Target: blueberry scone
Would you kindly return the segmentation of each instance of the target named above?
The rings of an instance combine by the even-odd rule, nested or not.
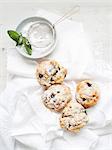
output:
[[[72,98],[72,95],[69,87],[65,86],[64,84],[60,85],[61,84],[55,84],[57,85],[53,85],[46,90],[42,96],[42,99],[45,106],[51,110],[56,111],[54,112],[58,112],[62,110]]]
[[[54,60],[48,60],[50,61],[45,61],[41,62],[37,65],[36,76],[40,84],[46,87],[48,87],[54,84],[58,84],[62,83],[67,74],[67,70],[56,61]]]
[[[96,84],[89,80],[85,80],[79,83],[78,84],[76,88],[76,98],[77,102],[78,102],[86,108],[92,107],[93,106],[98,102],[100,94],[99,91],[99,89]]]
[[[67,105],[62,112],[60,119],[60,126],[65,129],[72,132],[76,133],[80,131],[80,129],[86,125],[88,121],[88,117],[85,109],[82,105],[76,102],[70,101]]]

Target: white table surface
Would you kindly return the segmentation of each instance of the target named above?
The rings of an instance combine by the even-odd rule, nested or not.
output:
[[[91,3],[87,2],[83,3],[83,2],[79,3],[81,7],[80,8],[80,12],[76,14],[72,17],[70,18],[76,21],[82,21],[86,32],[88,34],[89,40],[91,44],[90,46],[90,50],[97,59],[106,61],[110,66],[111,68],[112,66],[112,16],[112,3],[107,3],[107,1],[103,3],[98,3],[94,1],[94,3]],[[8,29],[14,29],[19,22],[23,19],[27,17],[35,15],[36,11],[40,8],[46,9],[50,11],[52,11],[59,14],[63,14],[69,10],[73,5],[73,3],[67,3],[63,2],[59,3],[55,2],[37,3],[30,2],[26,3],[21,3],[14,2],[10,3],[5,1],[4,2],[0,2],[0,93],[5,88],[7,79],[7,70],[6,68],[7,54],[6,50],[3,48],[9,48],[14,47],[13,43],[8,37],[5,31]],[[108,135],[107,138],[108,139],[112,141],[112,135]],[[108,150],[106,149],[104,148],[104,150]]]

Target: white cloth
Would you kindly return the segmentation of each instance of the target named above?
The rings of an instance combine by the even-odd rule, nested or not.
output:
[[[24,83],[23,85],[23,80],[19,79],[15,79],[13,83],[11,84],[7,90],[9,91],[9,88],[18,85],[15,89],[13,94],[12,92],[13,98],[10,99],[15,102],[14,107],[15,110],[13,116],[13,124],[11,132],[12,137],[18,142],[20,143],[16,144],[17,149],[21,149],[21,144],[24,145],[24,150],[26,150],[29,146],[29,149],[34,150],[32,149],[47,150],[57,150],[61,148],[61,150],[67,150],[71,149],[72,150],[75,148],[78,150],[86,150],[91,148],[95,146],[98,140],[98,136],[93,132],[87,128],[82,129],[80,133],[75,135],[73,134],[68,133],[59,127],[59,118],[60,114],[54,113],[48,110],[43,104],[41,100],[41,94],[43,93],[43,89],[41,87],[37,82],[35,79],[24,79]],[[74,91],[76,84],[72,81],[68,83],[64,83],[66,84],[70,87],[74,97]],[[65,147],[66,144],[66,149]]]
[[[1,94],[0,99],[0,116],[0,120],[4,124],[0,124],[0,131],[2,138],[7,137],[4,144],[5,147],[1,150],[39,150],[75,150],[84,150],[95,149],[100,150],[98,149],[103,148],[98,145],[99,142],[101,144],[102,140],[105,143],[103,138],[98,138],[101,136],[112,133],[112,128],[111,124],[112,120],[112,112],[111,108],[112,104],[111,98],[112,96],[111,92],[112,82],[111,78],[107,80],[106,76],[112,74],[112,72],[109,72],[107,68],[104,75],[102,74],[103,68],[99,70],[98,66],[102,64],[97,65],[93,64],[91,60],[93,59],[89,51],[88,46],[85,41],[86,39],[82,26],[82,24],[66,20],[56,27],[58,35],[58,45],[55,52],[46,58],[54,58],[62,63],[62,65],[65,65],[69,71],[68,72],[68,81],[64,82],[71,88],[73,96],[75,96],[75,90],[76,84],[75,79],[91,78],[95,80],[99,86],[101,93],[101,97],[99,103],[94,107],[87,110],[89,117],[89,122],[87,126],[81,130],[81,132],[75,135],[70,133],[66,132],[59,127],[59,121],[58,123],[59,114],[51,112],[45,108],[41,101],[41,95],[43,91],[41,87],[37,82],[34,75],[36,63],[35,61],[25,59],[17,53],[15,49],[8,50],[8,71],[14,75],[11,79],[7,86],[6,90]],[[55,15],[42,10],[38,12],[38,16],[43,16],[47,17],[53,22],[59,17]],[[105,148],[109,149],[112,145],[110,144]],[[3,128],[3,125],[7,123],[7,126]],[[25,77],[32,77],[30,78],[23,78]],[[15,139],[15,145],[13,144]],[[12,137],[11,139],[10,134]]]

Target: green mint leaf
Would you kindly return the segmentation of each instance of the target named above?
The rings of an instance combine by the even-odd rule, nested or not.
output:
[[[20,45],[24,45],[26,52],[30,55],[32,55],[32,49],[31,45],[26,37],[23,37],[22,34],[17,32],[13,30],[8,30],[7,32],[11,39],[12,39],[16,42],[16,46]]]
[[[22,45],[23,43],[23,37],[21,33],[20,34],[18,42],[18,45]]]
[[[32,49],[31,45],[26,37],[23,37],[23,44],[26,50],[29,55],[32,55]]]
[[[16,43],[16,45],[18,45],[20,36],[16,31],[12,30],[8,30],[7,32],[11,39],[12,38]]]

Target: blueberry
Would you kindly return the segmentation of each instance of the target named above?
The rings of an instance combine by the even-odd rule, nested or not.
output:
[[[86,109],[85,111],[84,111],[87,116],[87,114]]]
[[[71,124],[69,124],[69,129],[71,126]]]
[[[87,85],[90,87],[93,85],[87,82]]]
[[[54,74],[53,75],[53,76],[57,74],[58,72],[58,70],[56,70]]]
[[[52,98],[55,96],[52,92],[51,97]]]
[[[54,81],[52,77],[51,77],[50,81]]]
[[[60,67],[57,68],[60,70]]]
[[[85,99],[87,98],[82,98],[83,101],[87,100]]]
[[[39,74],[39,78],[42,78],[44,76],[41,74]]]
[[[62,113],[62,116],[64,116],[64,113]]]

